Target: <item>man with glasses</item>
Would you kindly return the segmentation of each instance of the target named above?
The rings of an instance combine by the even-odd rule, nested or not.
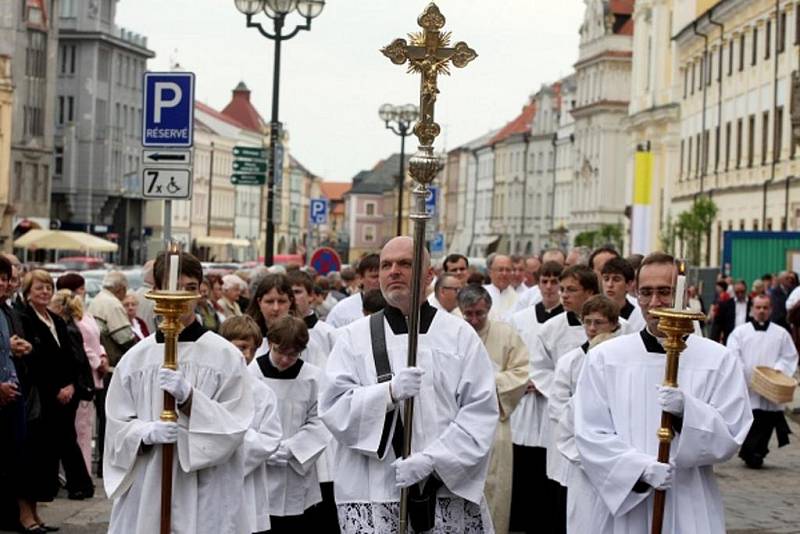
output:
[[[511,284],[513,269],[512,260],[508,255],[499,254],[490,257],[487,262],[491,283],[483,287],[485,287],[492,299],[493,304],[489,318],[493,320],[506,320],[513,309],[519,296],[516,290]]]
[[[720,493],[714,477],[713,465],[726,461],[736,453],[744,440],[752,421],[744,372],[737,358],[723,346],[694,334],[687,337],[687,347],[681,354],[677,387],[663,386],[665,360],[664,335],[659,329],[659,319],[650,313],[655,309],[672,306],[677,269],[673,257],[662,253],[653,253],[643,260],[637,279],[638,298],[647,326],[644,330],[607,341],[589,352],[577,385],[574,399],[576,444],[584,472],[606,506],[583,507],[586,524],[592,524],[592,534],[608,534],[616,532],[649,532],[652,519],[652,497],[655,490],[667,490],[663,532],[703,534],[721,534],[725,532],[724,510]],[[657,462],[661,411],[673,413],[675,438],[672,443],[671,464]]]
[[[461,317],[462,315],[458,305],[457,295],[464,285],[456,275],[444,272],[438,277],[434,285],[434,292],[429,296],[428,301],[433,307]]]
[[[513,465],[513,453],[510,418],[525,392],[528,380],[528,354],[524,344],[511,325],[487,319],[492,305],[491,298],[486,290],[478,285],[469,285],[458,293],[458,305],[466,321],[473,327],[480,337],[494,363],[497,398],[500,416],[491,456],[485,490],[486,497],[496,533],[508,533],[511,508]]]

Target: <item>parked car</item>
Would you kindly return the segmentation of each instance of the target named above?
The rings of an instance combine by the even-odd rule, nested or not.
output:
[[[67,257],[58,258],[58,263],[64,266],[67,271],[82,271],[94,269],[102,269],[106,264],[105,260],[96,257],[86,256],[71,256]]]

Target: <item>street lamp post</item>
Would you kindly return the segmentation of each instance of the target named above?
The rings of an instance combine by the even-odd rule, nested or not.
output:
[[[413,130],[410,125],[419,118],[419,107],[413,104],[408,104],[401,106],[396,106],[389,104],[384,104],[379,109],[379,117],[385,122],[385,127],[397,135],[401,137],[400,173],[398,179],[398,192],[397,225],[396,235],[402,235],[402,230],[403,190],[405,170],[405,138],[413,134]]]
[[[282,174],[281,170],[283,150],[281,142],[281,124],[278,117],[279,107],[279,94],[281,47],[282,42],[291,39],[301,31],[311,29],[311,21],[321,13],[325,5],[325,0],[234,0],[236,8],[242,13],[246,15],[247,27],[257,28],[263,36],[275,42],[273,70],[273,84],[270,130],[269,168],[267,190],[267,219],[265,253],[265,265],[270,266],[273,262],[275,229],[274,220],[274,189]],[[284,35],[283,31],[286,16],[295,10],[306,19],[305,24],[298,25],[290,32]],[[259,22],[254,22],[253,17],[262,10],[273,21],[273,32],[271,33]]]

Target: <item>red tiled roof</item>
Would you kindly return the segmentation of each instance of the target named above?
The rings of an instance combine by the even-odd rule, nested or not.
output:
[[[266,123],[261,117],[250,101],[250,91],[244,83],[240,82],[238,86],[233,90],[232,100],[222,111],[222,113],[234,119],[243,125],[248,129],[257,132],[261,131]]]
[[[610,11],[614,14],[633,15],[635,0],[610,0],[609,5]]]
[[[248,129],[245,125],[231,117],[222,113],[217,111],[206,104],[195,100],[195,108],[216,118],[227,123],[237,127]]]
[[[523,133],[527,133],[531,131],[533,117],[535,116],[536,110],[536,102],[524,106],[521,113],[515,119],[508,123],[493,137],[489,143],[491,145],[503,140],[515,134]]]
[[[330,200],[341,200],[346,193],[351,189],[352,184],[344,182],[341,183],[337,182],[322,182],[320,185],[322,195]]]

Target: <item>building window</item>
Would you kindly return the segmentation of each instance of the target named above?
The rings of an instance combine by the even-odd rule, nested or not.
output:
[[[699,73],[698,84],[697,88],[699,92],[702,89],[704,80],[705,70],[705,54],[700,58],[699,69]]]
[[[47,43],[47,35],[41,31],[28,30],[26,51],[25,78],[27,86],[27,92],[23,106],[23,126],[24,138],[44,136],[44,113],[46,97]]]
[[[696,67],[696,63],[692,63],[690,66],[691,70],[690,90],[690,94],[694,94],[695,89]]]
[[[60,48],[60,74],[75,74],[76,53],[77,49],[76,45],[62,45]]]
[[[786,28],[787,18],[785,10],[784,12],[781,12],[778,20],[777,35],[777,53],[782,53],[785,51],[786,43]]]
[[[679,172],[679,179],[683,178],[684,161],[685,139],[681,139],[680,147]]]
[[[752,46],[751,65],[757,65],[757,51],[758,35],[758,31],[757,27],[753,27]]]
[[[705,176],[708,170],[709,156],[710,133],[708,129],[703,132],[703,145],[702,168],[702,175]]]
[[[702,157],[703,153],[703,148],[701,144],[701,135],[699,132],[696,136],[696,148],[695,175],[696,177],[700,175]]]
[[[67,122],[71,124],[74,120],[74,98],[75,97],[71,96],[66,97],[67,105]]]
[[[718,74],[717,79],[718,83],[721,83],[723,72],[724,66],[723,68],[724,48],[724,44],[720,44],[719,54],[719,58]]]
[[[771,33],[772,27],[771,20],[767,20],[766,24],[765,39],[765,59],[769,59],[771,50]]]
[[[58,104],[57,115],[57,125],[64,125],[65,111],[65,96],[58,96],[57,100]]]
[[[737,141],[736,164],[736,168],[739,169],[741,165],[742,158],[743,136],[743,119],[737,119]]]
[[[101,0],[100,11],[101,20],[105,22],[110,22],[112,15],[112,0]]]
[[[689,135],[688,142],[688,155],[686,165],[686,175],[687,179],[691,177],[692,154],[693,144],[693,138]]]
[[[706,57],[707,72],[706,75],[706,85],[709,86],[711,85],[713,78],[713,52],[709,52]]]
[[[755,136],[755,130],[756,118],[754,114],[749,116],[748,141],[748,167],[752,168],[754,160]]]
[[[371,202],[367,202],[365,205],[365,209],[367,217],[368,216],[374,216],[375,214],[375,210],[376,206],[375,203]]]
[[[22,198],[23,170],[23,163],[18,161],[14,163],[14,171],[13,198],[14,202],[20,202]]]
[[[721,133],[721,126],[717,125],[715,132],[715,165],[714,169],[716,173],[719,169],[719,167],[721,152],[721,141],[720,137]]]
[[[728,171],[730,158],[731,142],[732,126],[730,120],[726,124],[726,132],[725,134],[726,138],[725,159],[725,171]]]
[[[769,111],[765,111],[762,115],[762,144],[761,148],[762,154],[762,165],[766,164],[768,159],[767,156],[768,151],[769,131]]]
[[[738,69],[740,72],[744,70],[745,47],[745,34],[740,35],[739,58],[739,65]]]
[[[798,9],[799,6],[795,6],[795,30],[794,43],[795,45],[800,44],[800,9]]]
[[[773,160],[776,162],[780,161],[781,157],[782,147],[783,112],[784,110],[783,106],[778,106],[775,111],[773,143]]]
[[[111,53],[109,49],[101,47],[98,52],[97,77],[99,82],[108,82],[110,78],[111,62]]]
[[[365,243],[371,243],[376,241],[375,225],[364,225],[363,230],[363,239]]]
[[[728,76],[732,76],[734,61],[734,49],[735,43],[734,39],[731,39],[729,46],[728,70]]]
[[[759,231],[759,223],[758,219],[753,219],[753,230],[755,231]]]
[[[740,231],[744,231],[746,228],[746,224],[744,219],[740,219],[739,224],[739,229]]]
[[[54,153],[54,178],[59,179],[63,176],[63,166],[64,150],[63,146],[56,146]]]
[[[781,217],[781,230],[783,231],[787,231],[788,229],[786,225],[786,219],[785,217]]]
[[[772,231],[773,223],[772,218],[767,218],[765,222],[765,230],[768,231]]]

